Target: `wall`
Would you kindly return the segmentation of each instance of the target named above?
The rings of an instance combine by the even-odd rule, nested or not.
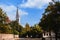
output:
[[[12,34],[0,34],[0,40],[10,40],[10,39],[14,40],[14,35]]]

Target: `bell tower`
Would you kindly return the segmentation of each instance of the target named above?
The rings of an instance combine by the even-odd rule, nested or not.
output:
[[[19,13],[18,8],[17,6],[16,15],[16,20],[19,24]]]

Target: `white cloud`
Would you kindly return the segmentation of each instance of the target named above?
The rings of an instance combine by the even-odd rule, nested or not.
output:
[[[20,6],[26,8],[26,7],[31,8],[40,8],[49,3],[49,2],[53,2],[50,0],[26,0],[28,1],[22,4],[20,4]]]
[[[2,11],[6,12],[8,16],[11,20],[15,20],[16,18],[15,19],[16,15],[16,12],[17,8],[13,5],[7,5],[1,4],[0,7],[4,10]],[[20,8],[19,10],[19,14],[20,16],[24,15],[28,15],[28,13],[24,11],[23,12]]]

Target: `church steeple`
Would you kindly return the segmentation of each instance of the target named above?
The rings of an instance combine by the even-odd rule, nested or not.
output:
[[[19,15],[18,8],[17,6],[16,15],[16,20],[19,24]]]

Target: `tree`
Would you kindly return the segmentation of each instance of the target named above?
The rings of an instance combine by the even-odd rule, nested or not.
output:
[[[12,33],[12,32],[11,28],[9,24],[6,24],[6,20],[8,20],[6,18],[8,17],[4,11],[0,8],[0,33]]]
[[[26,23],[25,28],[26,31],[30,31],[30,27],[28,23]]]
[[[57,38],[57,33],[59,32],[60,28],[60,2],[55,2],[53,3],[55,4],[51,3],[50,4],[46,9],[44,13],[42,19],[41,17],[41,22],[38,24],[43,27],[41,28],[45,30],[50,32],[52,31],[50,30],[54,31],[55,35],[56,33],[56,38]],[[51,37],[51,32],[50,34]],[[57,40],[57,39],[56,39],[56,40]]]
[[[0,28],[0,33],[11,34],[12,32],[10,25],[6,24],[4,26],[3,24]]]
[[[7,17],[6,13],[0,8],[0,24],[3,24],[7,21],[5,21]]]
[[[30,37],[30,31],[31,29],[28,23],[26,23],[25,27],[22,29],[21,33],[21,37],[28,37],[26,36]]]
[[[9,23],[12,29],[14,35],[15,34],[19,34],[21,32],[22,28],[22,26],[16,21],[11,21],[11,23]]]
[[[40,26],[36,24],[36,26],[35,24],[32,28],[31,26],[31,32],[30,30],[32,38],[38,38],[42,37],[42,30]]]

